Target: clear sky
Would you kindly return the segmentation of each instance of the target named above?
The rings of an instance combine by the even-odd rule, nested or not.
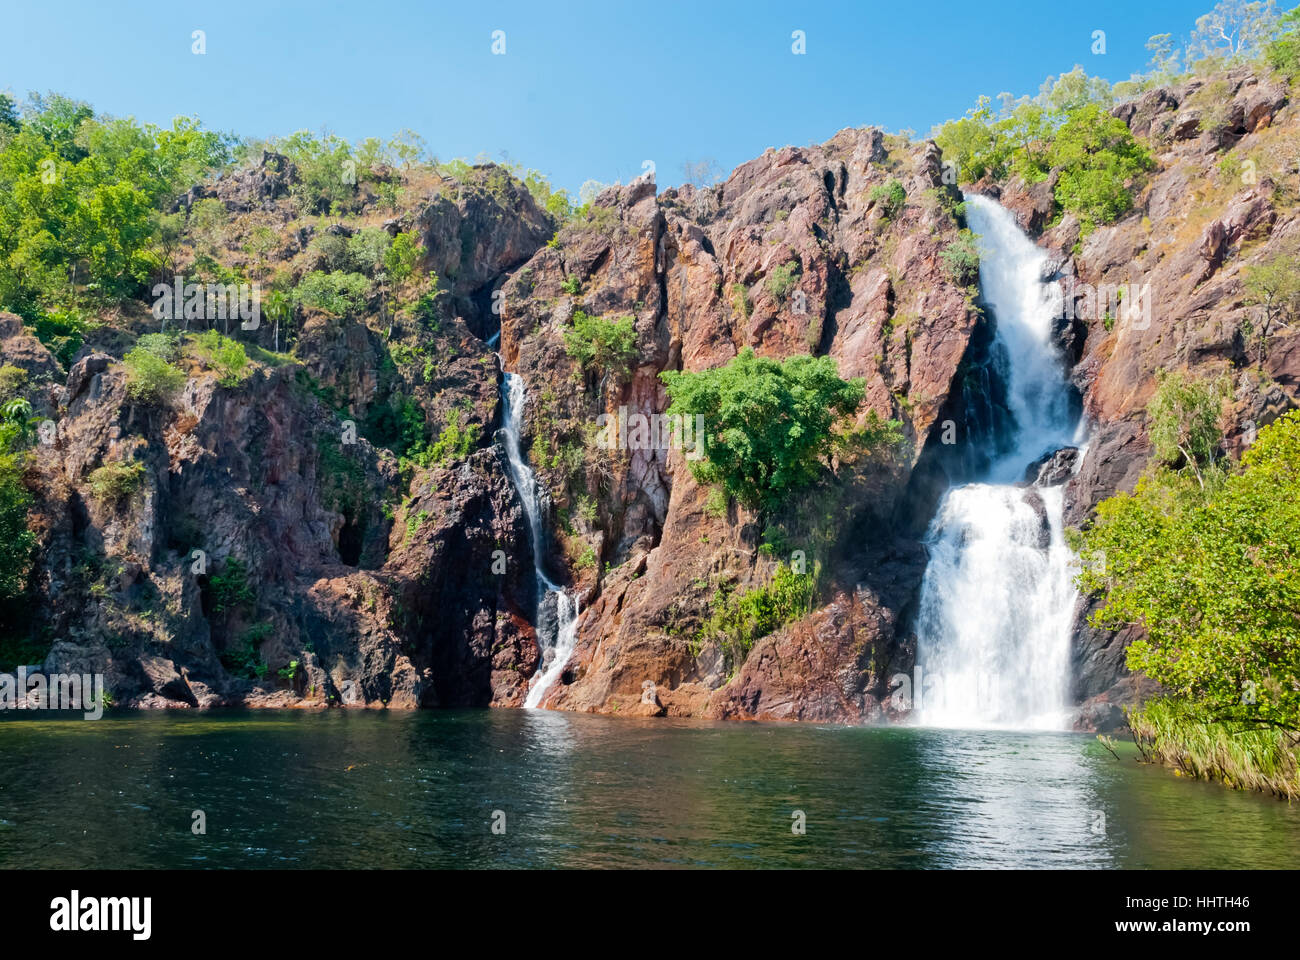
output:
[[[627,182],[651,159],[661,188],[682,181],[682,163],[712,160],[727,171],[770,147],[824,140],[843,127],[871,124],[926,133],[932,125],[963,113],[980,93],[1035,93],[1043,78],[1078,65],[1115,81],[1145,67],[1147,37],[1163,31],[1183,37],[1215,0],[988,0],[894,0],[672,2],[464,0],[454,3],[402,0],[275,2],[156,0],[0,0],[0,87],[16,95],[51,90],[89,101],[99,111],[164,125],[177,114],[197,114],[207,126],[258,138],[324,128],[353,140],[414,128],[440,158],[486,156],[533,166],[573,192],[586,179]],[[194,30],[205,32],[206,54],[192,54]],[[792,53],[794,30],[805,32],[806,54]],[[1092,53],[1095,30],[1105,30],[1105,55]],[[505,32],[505,55],[491,52],[496,29]]]

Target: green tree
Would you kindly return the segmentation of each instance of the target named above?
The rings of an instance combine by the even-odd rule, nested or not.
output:
[[[1256,352],[1256,362],[1262,365],[1266,357],[1268,338],[1282,329],[1289,327],[1300,315],[1300,271],[1297,267],[1297,260],[1300,256],[1300,244],[1292,242],[1278,255],[1262,263],[1249,265],[1242,269],[1243,287],[1246,293],[1246,303],[1260,307],[1254,316],[1248,311],[1242,320],[1242,331],[1248,345],[1254,340]]]
[[[573,326],[564,332],[564,343],[568,355],[584,369],[607,373],[621,380],[627,378],[638,351],[634,317],[630,316],[615,319],[589,315],[577,309],[573,316]]]
[[[126,368],[126,393],[131,400],[140,403],[158,403],[183,387],[187,379],[185,373],[171,364],[167,358],[160,356],[158,349],[151,349],[151,344],[140,344],[126,354],[123,361]]]
[[[1238,721],[1295,730],[1300,727],[1300,412],[1291,412],[1262,430],[1242,459],[1241,468],[1208,493],[1176,474],[1161,470],[1141,480],[1132,494],[1120,494],[1099,504],[1095,525],[1074,539],[1084,556],[1104,557],[1104,564],[1090,564],[1080,578],[1083,588],[1101,592],[1105,603],[1093,616],[1094,625],[1111,628],[1138,623],[1146,634],[1128,647],[1128,666],[1156,680],[1206,721]]]
[[[37,542],[35,536],[28,527],[27,518],[33,499],[22,481],[21,461],[17,456],[0,454],[0,605],[14,601],[25,592],[33,556]]]
[[[718,485],[750,509],[764,513],[777,509],[785,499],[829,471],[838,445],[832,431],[855,415],[864,397],[864,380],[841,380],[833,358],[798,355],[779,361],[758,356],[748,347],[724,366],[699,372],[666,371],[660,375],[672,400],[668,414],[704,418],[703,458],[690,464],[697,482]]]
[[[1157,387],[1147,407],[1148,431],[1156,460],[1171,466],[1181,465],[1193,473],[1199,486],[1204,487],[1207,472],[1215,466],[1222,434],[1220,426],[1223,402],[1228,390],[1227,378],[1197,379],[1182,371],[1160,371],[1157,376]]]
[[[1072,113],[1057,132],[1048,155],[1048,164],[1061,170],[1055,192],[1057,203],[1065,210],[1076,213],[1086,233],[1098,224],[1113,222],[1132,207],[1132,196],[1128,183],[1142,172],[1153,167],[1155,163],[1147,151],[1133,137],[1126,124],[1097,104],[1089,104]]]
[[[1273,69],[1288,77],[1294,77],[1300,73],[1300,6],[1296,6],[1277,21],[1274,37],[1265,48],[1264,57]]]

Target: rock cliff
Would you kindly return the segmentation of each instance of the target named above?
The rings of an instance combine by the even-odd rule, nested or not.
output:
[[[27,372],[24,394],[51,425],[27,474],[40,541],[29,623],[14,627],[47,669],[104,672],[116,703],[140,707],[221,705],[519,706],[539,665],[537,585],[524,513],[499,446],[501,365],[527,383],[524,446],[549,499],[548,571],[582,599],[576,646],[545,707],[621,714],[855,722],[897,716],[890,678],[913,667],[911,622],[926,558],[920,537],[944,488],[975,470],[990,385],[985,356],[994,323],[948,253],[962,242],[960,197],[933,142],[914,144],[871,128],[842,131],[823,145],[769,150],[714,186],[659,189],[652,179],[606,189],[572,221],[557,223],[507,171],[486,164],[459,178],[407,183],[408,204],[385,212],[368,186],[353,216],[304,221],[288,198],[296,170],[274,154],[190,191],[183,206],[217,200],[232,219],[215,258],[248,269],[243,240],[260,225],[280,238],[271,260],[298,275],[314,266],[322,232],[347,237],[367,226],[419,236],[422,268],[442,281],[437,317],[397,308],[379,295],[350,317],[304,309],[292,334],[268,323],[237,335],[250,348],[250,369],[233,381],[202,356],[187,355],[184,390],[162,405],[131,399],[121,358],[136,336],[159,328],[143,302],[107,315],[66,365],[12,315],[0,315],[0,358]],[[1084,523],[1100,499],[1133,485],[1149,457],[1144,408],[1161,368],[1226,371],[1235,389],[1227,452],[1297,401],[1300,331],[1275,331],[1260,358],[1243,330],[1249,311],[1241,269],[1296,249],[1300,123],[1284,87],[1238,72],[1147,93],[1113,112],[1151,145],[1157,161],[1129,215],[1084,237],[1073,218],[1055,219],[1048,183],[983,183],[1047,249],[1070,306],[1057,331],[1093,429],[1085,448],[1040,465],[1066,488],[1068,522]],[[894,456],[850,464],[780,516],[761,518],[697,485],[683,449],[657,443],[603,449],[591,441],[599,417],[659,416],[669,404],[659,373],[715,368],[747,347],[774,359],[808,352],[835,357],[841,376],[864,378],[867,412],[900,422],[905,441]],[[739,663],[700,628],[720,598],[757,587],[794,558],[818,567],[825,590],[810,614],[761,638]],[[1108,726],[1141,688],[1122,666],[1129,635],[1087,627],[1088,598],[1078,609],[1073,668],[1081,726]],[[590,374],[569,357],[563,337],[576,315],[634,318],[637,348],[627,376]],[[425,466],[401,460],[384,443],[409,408],[453,444]],[[1141,284],[1150,310],[1095,310],[1095,291]]]

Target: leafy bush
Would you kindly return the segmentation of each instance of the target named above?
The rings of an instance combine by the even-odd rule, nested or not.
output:
[[[816,592],[816,579],[813,575],[796,573],[786,565],[778,565],[772,580],[767,585],[737,594],[723,586],[715,595],[710,616],[699,629],[693,644],[698,648],[705,640],[716,639],[721,645],[733,669],[744,662],[756,642],[784,625],[805,615],[811,610]]]
[[[355,205],[357,194],[358,166],[349,144],[342,138],[332,134],[319,138],[304,130],[272,142],[274,149],[288,158],[297,168],[297,179],[290,190],[300,214],[325,214],[346,212]]]
[[[448,411],[445,425],[435,443],[428,448],[427,453],[421,457],[422,465],[441,464],[450,459],[464,459],[477,443],[480,431],[479,424],[472,424],[462,427],[460,423],[461,413],[459,409],[454,408]]]
[[[793,356],[781,361],[759,357],[748,347],[723,367],[697,372],[668,371],[660,374],[671,399],[668,415],[703,416],[706,429],[702,438],[704,458],[691,462],[691,471],[700,484],[721,484],[724,490],[752,509],[765,511],[777,508],[785,498],[818,478],[830,465],[835,446],[832,428],[858,411],[865,391],[863,379],[845,381],[838,376],[832,357]]]
[[[637,339],[634,316],[627,316],[617,319],[607,319],[576,310],[573,317],[573,326],[563,334],[567,354],[585,370],[595,370],[609,374],[619,379],[626,378],[637,355]]]
[[[215,330],[208,330],[196,337],[195,342],[200,356],[218,372],[218,383],[224,387],[233,387],[239,385],[243,380],[248,363],[247,353],[242,343],[224,336]]]
[[[1072,113],[1056,134],[1047,158],[1048,166],[1060,168],[1060,176],[1055,189],[1055,196],[1058,207],[1077,214],[1085,234],[1097,225],[1114,222],[1132,207],[1132,194],[1127,183],[1140,173],[1153,167],[1154,161],[1144,147],[1135,140],[1125,123],[1096,104],[1089,104]]]
[[[24,368],[9,364],[1,364],[0,369],[0,404],[21,395],[24,391],[28,383],[29,375]]]
[[[144,463],[137,461],[115,461],[103,465],[89,474],[88,481],[91,493],[98,500],[107,504],[115,504],[132,494],[142,485],[146,469]]]
[[[1198,380],[1182,372],[1160,371],[1157,376],[1157,388],[1148,406],[1148,432],[1156,459],[1172,466],[1182,463],[1193,472],[1203,486],[1203,469],[1214,466],[1222,433],[1219,424],[1228,385],[1225,379]]]
[[[82,314],[75,310],[50,310],[37,317],[34,326],[38,338],[55,356],[64,367],[69,367],[82,344],[89,325]]]
[[[969,286],[978,282],[980,258],[974,234],[969,229],[963,229],[956,240],[949,244],[940,254],[949,275],[953,282],[961,286]]]
[[[732,284],[731,290],[733,310],[736,316],[741,317],[748,320],[752,313],[753,305],[747,289],[745,285],[737,282]]]
[[[249,627],[241,636],[237,646],[222,653],[220,659],[223,665],[232,676],[260,681],[269,670],[260,653],[260,645],[270,634],[273,628],[271,623],[263,622]],[[291,664],[296,670],[297,662]],[[293,679],[291,674],[287,679]]]
[[[255,595],[248,581],[248,573],[246,565],[236,557],[230,555],[223,564],[221,571],[210,575],[208,584],[210,592],[212,612],[222,614],[231,610],[251,607],[255,600]]]
[[[417,235],[412,232],[400,232],[393,239],[384,256],[383,264],[391,281],[396,284],[400,284],[413,274],[420,257],[420,249],[417,243]]]
[[[797,284],[800,274],[800,265],[795,261],[791,261],[772,269],[766,279],[765,284],[769,292],[778,303],[783,303]]]
[[[22,481],[21,461],[14,455],[0,455],[0,610],[7,603],[20,597],[26,589],[29,571],[37,541],[34,533],[28,528],[27,515],[34,500]]]
[[[360,273],[312,271],[304,276],[294,291],[292,297],[295,305],[315,308],[337,316],[355,315],[363,310],[370,287],[370,281]]]
[[[877,185],[870,191],[869,198],[872,203],[879,207],[884,217],[890,220],[894,219],[903,208],[906,202],[907,197],[905,189],[897,179],[891,179],[887,183]]]
[[[140,403],[152,403],[160,401],[183,387],[187,379],[185,373],[174,366],[143,342],[146,338],[161,335],[146,335],[137,346],[125,355],[124,362],[126,369],[126,393],[132,401]]]
[[[1104,556],[1104,568],[1093,563],[1080,577],[1082,587],[1102,593],[1105,603],[1091,618],[1095,625],[1115,629],[1128,624],[1142,624],[1146,634],[1129,645],[1128,666],[1154,679],[1204,721],[1236,721],[1295,730],[1300,727],[1300,638],[1296,626],[1300,608],[1300,412],[1293,411],[1260,431],[1255,443],[1244,453],[1240,469],[1207,490],[1165,470],[1143,477],[1132,494],[1119,494],[1099,504],[1095,526],[1073,539],[1085,556]]]
[[[988,97],[981,97],[965,117],[937,128],[932,135],[948,159],[956,164],[962,181],[973,182],[987,176],[999,181],[1015,174],[1030,182],[1043,181],[1055,167],[1060,174],[1053,193],[1057,211],[1075,212],[1086,235],[1098,224],[1114,222],[1132,207],[1132,193],[1128,183],[1155,164],[1148,151],[1133,137],[1126,124],[1108,112],[1113,98],[1109,85],[1101,78],[1090,78],[1077,66],[1072,72],[1048,80],[1036,98],[1024,98],[995,117]]]
[[[1288,78],[1293,78],[1300,74],[1300,7],[1296,7],[1279,19],[1275,38],[1265,47],[1264,56],[1272,68]]]

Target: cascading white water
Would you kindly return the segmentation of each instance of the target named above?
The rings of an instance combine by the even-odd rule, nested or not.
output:
[[[522,418],[526,396],[523,380],[518,375],[506,372],[502,391],[504,410],[502,435],[507,456],[508,472],[519,495],[529,524],[535,570],[538,583],[538,606],[540,610],[547,595],[556,594],[556,628],[543,637],[541,624],[544,618],[538,616],[538,640],[542,655],[542,664],[532,680],[524,707],[536,707],[549,687],[561,673],[575,646],[579,612],[578,602],[550,579],[545,570],[545,547],[543,518],[545,503],[534,473],[521,453],[520,440]]]
[[[1030,462],[1074,441],[1079,428],[1064,376],[1063,360],[1051,339],[1053,317],[1060,316],[1061,294],[1056,284],[1043,282],[1046,254],[1022,232],[1009,212],[987,197],[966,196],[967,224],[981,237],[980,285],[996,321],[996,337],[1006,361],[1007,404],[1015,420],[1014,445],[990,465],[985,481],[951,488],[942,500],[927,535],[930,557],[923,583],[917,621],[919,720],[937,726],[999,726],[1055,729],[1063,726],[1067,714],[1070,629],[1075,598],[1073,556],[1064,542],[1062,489],[1016,486]]]

